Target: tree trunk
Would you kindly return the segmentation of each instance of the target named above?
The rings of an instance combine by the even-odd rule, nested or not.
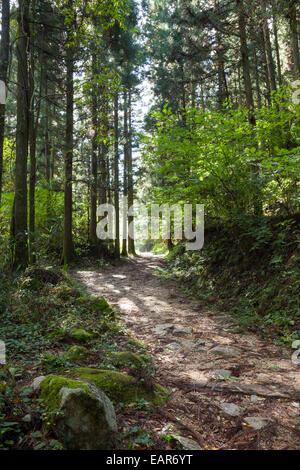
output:
[[[16,144],[15,183],[15,206],[14,217],[15,221],[14,232],[14,253],[13,264],[14,268],[25,268],[28,263],[27,215],[27,168],[28,146],[28,113],[29,109],[28,90],[28,60],[27,60],[29,33],[29,0],[19,0],[17,55],[18,60],[17,79],[18,83],[17,94],[17,121]]]
[[[300,70],[300,53],[298,33],[298,28],[297,13],[296,6],[297,0],[289,0],[288,7],[288,13],[287,15],[290,25],[291,43],[293,66],[295,78],[299,78]]]
[[[74,84],[73,80],[74,70],[74,46],[70,45],[72,41],[72,32],[69,28],[68,32],[66,54],[66,67],[67,71],[66,82],[67,103],[66,104],[66,142],[65,165],[65,175],[64,198],[64,227],[63,250],[63,263],[68,264],[72,261],[73,257],[72,217],[72,175],[73,153],[73,147],[74,109]],[[71,10],[73,6],[73,0],[69,0],[68,6]]]
[[[30,104],[29,109],[29,141],[30,163],[29,188],[29,261],[31,264],[35,262],[34,244],[35,220],[35,196],[36,174],[36,139],[38,126],[42,89],[43,67],[43,53],[41,50],[40,61],[40,80],[39,99],[36,112],[36,120],[35,122],[34,109],[35,105],[34,94],[34,86],[35,88],[34,77],[35,72],[34,49],[34,22],[31,27],[30,53],[29,76],[29,100]],[[34,12],[34,2],[32,11]]]
[[[0,79],[6,86],[7,80],[7,74],[9,59],[9,47],[10,25],[9,21],[10,13],[10,0],[2,0],[2,30],[1,34],[0,55]],[[5,119],[5,104],[0,102],[0,206],[1,204],[2,189],[3,175],[3,161],[4,141]]]
[[[97,222],[96,218],[97,206],[97,189],[98,179],[97,175],[98,171],[98,157],[97,153],[98,147],[97,141],[98,137],[97,100],[97,89],[94,83],[94,88],[92,92],[92,104],[91,108],[92,116],[92,148],[91,171],[91,178],[90,213],[90,239],[91,243],[96,250],[97,244],[97,239],[96,228]],[[96,54],[97,53],[93,52],[92,58],[92,62],[93,84],[96,77]]]
[[[250,69],[249,54],[247,42],[246,27],[245,14],[243,0],[236,0],[237,5],[238,9],[238,21],[239,27],[240,45],[241,61],[242,65],[244,86],[245,91],[246,101],[247,107],[249,111],[249,121],[253,124],[255,124],[255,119],[253,115],[254,105],[253,94],[251,82]]]
[[[131,105],[131,91],[129,91],[128,114],[128,208],[132,207],[134,202],[133,174],[133,170],[132,147],[132,128]],[[135,248],[135,240],[128,235],[128,253],[135,256],[136,255]],[[133,228],[132,232],[134,233],[134,216],[130,215],[128,217],[128,222]]]
[[[276,81],[275,68],[273,59],[269,28],[268,26],[267,17],[266,0],[261,0],[262,27],[264,39],[264,43],[266,54],[267,67],[270,86],[271,92],[275,92],[277,88],[276,85]]]
[[[237,0],[238,12],[239,33],[240,37],[240,45],[242,64],[244,85],[246,97],[246,102],[248,110],[248,117],[250,124],[254,127],[256,124],[256,120],[254,114],[254,103],[250,72],[249,54],[247,42],[246,24],[245,17],[245,13],[244,9],[243,0]],[[257,193],[254,197],[253,204],[254,211],[256,215],[262,214],[262,208],[260,191],[259,187],[260,171],[258,166],[254,165],[252,172],[253,178],[257,183]]]
[[[127,178],[128,156],[128,107],[127,92],[125,89],[124,94],[124,154],[123,177],[123,185],[124,205],[126,200],[128,183]],[[127,211],[127,207],[123,207],[123,215],[122,219],[123,223],[123,231],[122,252],[122,256],[128,256],[127,249],[127,223],[128,223],[126,215]]]
[[[272,0],[272,12],[273,30],[275,46],[276,53],[277,69],[278,80],[279,86],[282,86],[282,71],[281,67],[280,50],[278,36],[277,16],[275,11],[274,4],[274,0]]]
[[[115,222],[115,257],[119,259],[120,253],[120,238],[119,215],[119,152],[118,148],[119,138],[118,113],[118,94],[116,91],[114,99],[114,159],[114,191],[115,213],[116,217]]]

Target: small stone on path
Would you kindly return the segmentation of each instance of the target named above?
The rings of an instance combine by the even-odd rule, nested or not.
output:
[[[199,444],[195,441],[189,438],[182,437],[180,436],[172,435],[172,437],[180,443],[185,449],[190,450],[202,450],[202,449]]]
[[[245,422],[255,430],[260,430],[264,428],[269,424],[269,420],[265,418],[257,417],[251,416],[253,417],[248,417],[244,419]]]
[[[239,357],[241,353],[240,352],[237,348],[230,346],[226,346],[219,345],[210,350],[211,353],[217,356],[224,357],[224,358]]]
[[[243,414],[243,409],[239,406],[233,403],[220,403],[219,406],[223,413],[226,415],[233,417],[237,417]]]
[[[216,379],[229,379],[231,375],[231,371],[230,370],[222,369],[218,369],[211,372],[212,377]]]
[[[178,343],[175,342],[171,343],[167,346],[167,350],[168,349],[172,351],[178,351],[182,350],[182,346]]]

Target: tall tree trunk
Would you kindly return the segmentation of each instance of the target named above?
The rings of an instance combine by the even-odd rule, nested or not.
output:
[[[1,30],[0,57],[0,79],[6,86],[7,78],[7,74],[9,59],[9,47],[10,25],[9,21],[10,13],[10,0],[2,0],[2,25]],[[4,143],[5,117],[5,103],[0,103],[0,206],[1,204],[2,189],[3,173],[3,165]]]
[[[287,16],[289,21],[290,26],[291,42],[292,55],[293,63],[293,69],[295,78],[299,78],[300,70],[300,50],[299,46],[298,25],[296,5],[298,2],[298,0],[288,0],[288,12]]]
[[[91,171],[91,178],[90,213],[90,241],[96,250],[97,244],[97,236],[96,231],[97,219],[96,221],[97,204],[98,166],[98,157],[97,153],[98,147],[97,141],[98,137],[97,100],[97,88],[94,82],[96,78],[96,54],[97,53],[93,52],[92,59],[92,70],[94,87],[91,98],[92,100],[91,110],[92,116],[92,148]]]
[[[28,146],[28,113],[29,109],[28,90],[28,62],[27,58],[29,38],[29,0],[19,0],[18,21],[18,30],[17,53],[18,62],[17,79],[18,83],[17,94],[17,122],[16,145],[15,182],[15,207],[14,216],[15,220],[14,233],[14,253],[13,264],[14,268],[23,268],[27,266],[28,262],[27,218],[27,168]]]
[[[34,49],[35,42],[34,27],[34,22],[31,26],[30,51],[29,74],[29,141],[30,163],[29,188],[29,261],[31,264],[35,262],[34,244],[35,220],[35,196],[36,174],[36,139],[38,126],[42,89],[43,67],[43,52],[40,53],[40,80],[39,99],[37,104],[36,117],[36,121],[34,114],[35,102],[34,95],[35,87],[34,76],[35,72]],[[33,2],[32,9],[33,15],[35,11],[35,2]]]
[[[254,103],[250,72],[249,54],[248,50],[246,26],[245,15],[243,0],[236,0],[238,8],[238,21],[239,25],[240,45],[242,64],[244,85],[246,97],[246,102],[248,110],[248,117],[250,124],[254,127],[256,124],[256,120],[254,114]],[[262,214],[262,209],[261,196],[259,187],[260,173],[259,167],[255,164],[252,170],[253,178],[256,182],[257,186],[257,193],[254,197],[253,204],[254,211],[256,215]]]
[[[47,100],[48,100],[48,81],[47,68],[45,71],[45,81],[44,85],[45,97],[45,125],[44,146],[45,168],[45,178],[49,186],[50,182],[50,158],[51,148],[49,138],[49,119],[50,105]]]
[[[66,58],[66,91],[67,95],[66,100],[66,142],[65,165],[65,175],[64,198],[64,226],[63,249],[63,263],[68,264],[72,261],[73,257],[72,217],[72,175],[73,153],[74,142],[73,144],[74,112],[74,46],[70,44],[73,42],[71,26],[69,25],[67,39]],[[73,5],[73,0],[69,0],[68,4],[68,8],[72,9]]]
[[[272,92],[276,91],[277,87],[276,86],[276,81],[275,68],[274,64],[271,44],[270,35],[268,24],[268,17],[266,5],[266,0],[261,0],[262,27],[264,39],[264,44],[266,53],[267,67],[271,91]]]
[[[215,34],[216,42],[217,55],[218,77],[218,106],[220,111],[223,111],[223,105],[225,101],[230,98],[229,97],[225,69],[224,46],[222,42],[221,35],[217,29]],[[218,0],[214,0],[214,11],[217,16],[219,12],[219,4]]]
[[[131,90],[129,90],[128,113],[128,208],[132,207],[134,203],[134,197],[133,176],[133,169],[132,146],[132,111],[131,94]],[[132,237],[128,236],[128,253],[135,256],[136,255],[135,248],[135,241]],[[130,215],[128,217],[128,224],[130,224],[132,228],[132,232],[134,233],[134,216]]]
[[[118,94],[116,91],[114,99],[114,192],[115,212],[116,216],[115,225],[115,257],[119,259],[120,253],[120,238],[119,215],[119,152],[118,148],[119,140],[119,136],[118,113]]]
[[[124,205],[126,200],[128,183],[127,179],[128,157],[128,110],[127,89],[124,92],[124,154],[123,177],[123,185]],[[122,256],[128,256],[127,249],[127,223],[128,223],[126,215],[127,211],[127,207],[123,207],[123,215],[122,219],[123,223],[123,231],[122,252]]]
[[[245,91],[246,101],[247,107],[249,111],[249,121],[253,124],[255,124],[255,119],[253,114],[254,106],[253,92],[251,82],[250,67],[249,56],[249,52],[247,42],[246,24],[244,7],[243,0],[236,0],[237,5],[238,9],[238,21],[239,27],[240,45],[241,61],[242,65],[244,86]]]
[[[278,80],[279,86],[282,86],[282,72],[281,65],[280,50],[278,36],[277,16],[275,10],[274,4],[274,0],[272,0],[272,13],[273,29],[274,39],[276,54],[277,70]]]

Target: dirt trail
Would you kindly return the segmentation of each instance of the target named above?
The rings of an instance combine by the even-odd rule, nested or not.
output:
[[[172,392],[170,402],[161,410],[157,411],[171,427],[185,437],[193,437],[203,448],[246,449],[300,449],[300,443],[300,368],[291,362],[290,354],[273,344],[262,340],[254,335],[233,333],[229,316],[211,312],[197,300],[187,297],[175,281],[162,281],[156,270],[164,262],[161,257],[148,254],[124,263],[117,267],[110,267],[100,272],[86,270],[73,273],[74,277],[96,295],[103,295],[122,314],[122,318],[133,335],[148,345],[156,365],[156,380],[164,385]],[[262,420],[246,423],[249,417],[258,417]],[[239,406],[225,405],[221,404],[225,402]],[[239,415],[233,417],[225,412]],[[255,429],[256,425],[262,429]]]

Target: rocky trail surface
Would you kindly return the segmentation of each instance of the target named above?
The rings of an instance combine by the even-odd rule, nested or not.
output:
[[[167,387],[171,394],[170,400],[164,407],[154,410],[148,421],[148,425],[156,433],[178,433],[197,442],[202,449],[300,449],[300,367],[292,363],[289,352],[252,334],[235,333],[229,315],[211,312],[196,299],[192,299],[183,293],[176,281],[162,280],[158,271],[164,262],[160,256],[147,254],[112,267],[106,268],[101,271],[89,270],[78,270],[72,275],[95,295],[104,295],[111,305],[121,313],[121,318],[133,335],[147,345],[155,363],[155,380]]]

